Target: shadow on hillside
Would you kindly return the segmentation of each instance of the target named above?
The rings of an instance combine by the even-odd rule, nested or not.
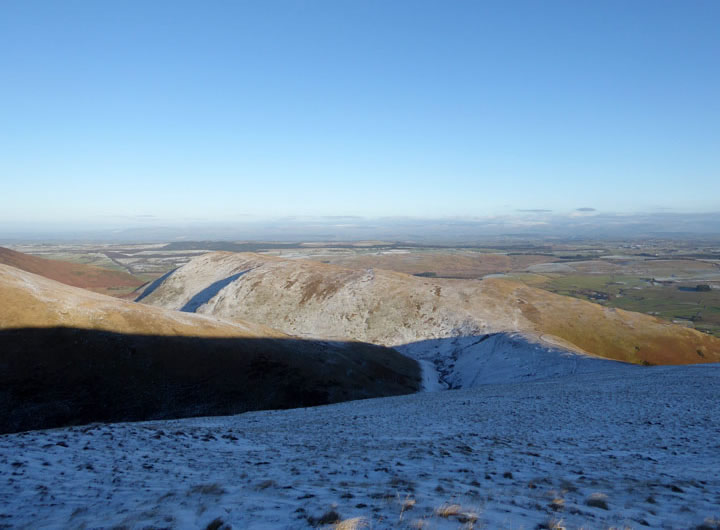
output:
[[[361,343],[319,342],[295,339],[209,338],[125,334],[95,330],[57,327],[0,330],[0,433],[100,422],[110,422],[237,414],[245,411],[313,406],[349,400],[411,393],[419,389],[420,373],[418,364],[391,349]]]
[[[160,277],[152,281],[138,297],[133,301],[139,302],[151,294],[168,278],[179,269],[176,268],[169,271]],[[141,286],[139,289],[143,287]]]
[[[250,268],[217,281],[213,283],[193,296],[184,306],[180,308],[180,311],[185,312],[194,312],[202,305],[208,302],[213,298],[225,287],[237,279],[251,270]]]

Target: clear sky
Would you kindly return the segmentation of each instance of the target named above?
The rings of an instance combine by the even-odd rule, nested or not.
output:
[[[0,6],[0,223],[99,223],[134,219],[226,221],[250,216],[325,215],[395,216],[481,216],[537,208],[567,213],[583,206],[605,212],[720,211],[720,1],[595,1],[279,1],[2,1]]]

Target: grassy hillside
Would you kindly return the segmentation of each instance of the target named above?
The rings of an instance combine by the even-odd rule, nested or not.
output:
[[[305,260],[289,260],[254,254],[213,253],[196,258],[173,273],[143,301],[166,308],[181,308],[210,285],[217,283],[224,286],[196,307],[198,312],[228,319],[253,320],[290,333],[327,337],[344,337],[392,346],[442,337],[483,335],[504,332],[519,332],[535,339],[604,358],[644,364],[688,364],[720,361],[720,339],[646,315],[608,308],[585,301],[559,295],[504,279],[460,280],[425,278],[376,269],[356,270]],[[240,274],[235,280],[226,285],[220,281]]]
[[[125,272],[109,270],[85,264],[46,259],[0,247],[0,264],[9,265],[69,285],[112,295],[116,294],[121,295],[134,290],[144,283],[141,279]]]
[[[486,280],[499,292],[518,301],[518,306],[524,317],[535,325],[538,331],[558,337],[596,355],[612,359],[641,364],[686,364],[720,362],[720,340],[715,337],[647,315],[599,305],[573,298],[553,294],[505,280]]]
[[[494,253],[487,253],[457,249],[452,251],[444,249],[440,250],[381,252],[356,253],[351,255],[345,254],[322,256],[323,261],[344,267],[356,269],[375,268],[431,277],[477,279],[487,274],[502,273],[523,269],[532,265],[556,260],[549,256],[527,254],[513,255]]]

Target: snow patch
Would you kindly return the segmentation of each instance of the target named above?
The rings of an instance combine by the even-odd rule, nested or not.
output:
[[[611,366],[621,366],[627,369],[634,369],[631,365],[587,356],[554,346],[532,341],[522,335],[514,333],[496,333],[426,340],[394,347],[397,351],[422,363],[424,378],[432,367],[439,378],[439,388],[471,388],[479,385],[543,380],[554,377],[605,370]]]

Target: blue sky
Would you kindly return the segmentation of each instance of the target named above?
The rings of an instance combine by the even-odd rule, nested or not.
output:
[[[559,214],[588,206],[603,212],[719,211],[720,199],[720,2],[666,1],[408,1],[106,2],[7,0],[0,4],[0,224],[37,226],[61,223],[117,224],[152,221],[229,221],[260,217],[341,215],[441,217],[507,214],[526,209],[548,209]]]

